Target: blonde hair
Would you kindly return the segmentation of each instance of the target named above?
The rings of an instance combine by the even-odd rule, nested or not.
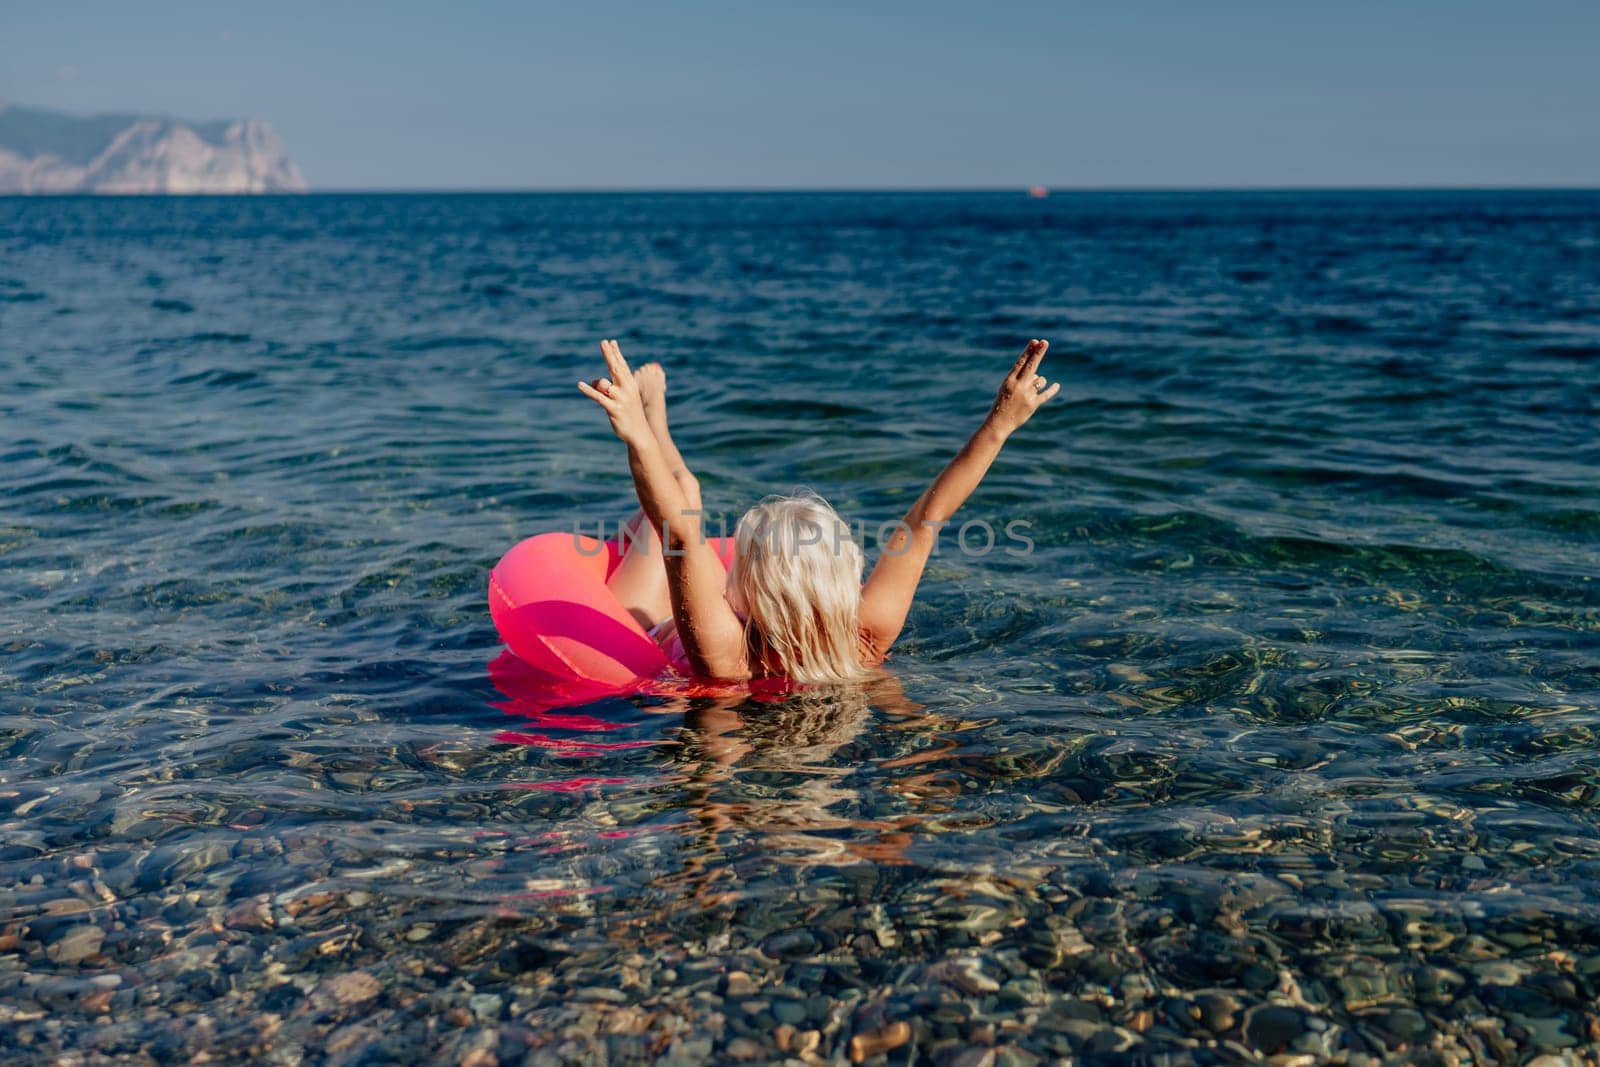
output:
[[[812,491],[802,491],[790,496],[770,496],[743,514],[736,528],[736,557],[727,579],[731,602],[745,619],[747,639],[753,635],[775,654],[788,678],[801,683],[847,682],[864,676],[859,649],[859,612],[863,558],[845,523],[828,503]]]

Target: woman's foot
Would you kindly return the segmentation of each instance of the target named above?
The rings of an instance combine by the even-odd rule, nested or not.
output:
[[[698,507],[698,483],[694,481],[672,439],[668,425],[666,402],[666,378],[664,370],[658,362],[650,362],[638,368],[634,372],[646,418],[676,477],[689,482],[685,487],[694,507]]]
[[[658,411],[664,411],[666,388],[666,380],[664,370],[659,362],[650,362],[634,370],[635,378],[646,413],[653,421]]]

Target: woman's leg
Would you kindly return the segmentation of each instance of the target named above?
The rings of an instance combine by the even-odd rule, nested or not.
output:
[[[670,617],[672,613],[661,541],[653,525],[640,509],[618,529],[624,554],[620,563],[607,580],[607,586],[626,610],[647,630]]]
[[[672,613],[661,539],[641,508],[621,528],[624,552],[623,559],[606,583],[618,600],[643,627],[648,629],[671,617]],[[658,364],[650,363],[636,371],[648,420],[676,478],[684,489],[692,509],[700,506],[699,485],[685,465],[670,435],[666,418],[664,373]]]

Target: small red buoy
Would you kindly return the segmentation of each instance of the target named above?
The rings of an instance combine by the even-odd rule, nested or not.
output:
[[[1040,185],[1033,185],[1028,189],[1028,194],[1031,198],[1040,199],[1048,197],[1050,191],[1047,187]]]

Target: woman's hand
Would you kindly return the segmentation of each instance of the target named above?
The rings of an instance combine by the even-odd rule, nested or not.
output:
[[[1018,429],[1047,401],[1056,395],[1061,387],[1060,383],[1050,385],[1037,370],[1048,348],[1048,341],[1032,339],[1019,357],[1000,388],[985,425],[1006,436]]]
[[[602,340],[601,347],[610,375],[590,382],[579,381],[578,388],[597,403],[606,412],[616,436],[631,447],[645,445],[655,440],[646,413],[639,383],[614,340]]]

